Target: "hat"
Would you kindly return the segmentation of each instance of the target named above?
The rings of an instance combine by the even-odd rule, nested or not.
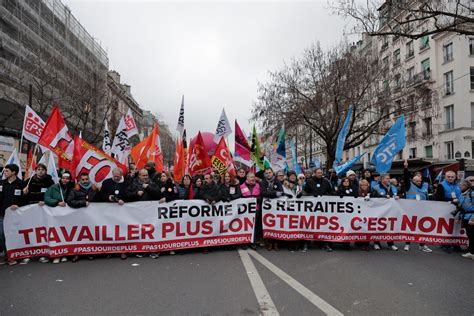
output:
[[[349,170],[346,172],[346,176],[348,177],[352,175],[356,175],[356,174],[353,170]]]

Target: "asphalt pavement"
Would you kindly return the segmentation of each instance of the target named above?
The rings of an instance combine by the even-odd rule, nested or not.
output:
[[[101,258],[90,261],[85,259],[75,263],[43,264],[36,261],[26,265],[0,266],[0,315],[262,315],[326,315],[474,315],[474,260],[461,258],[460,253],[448,254],[433,246],[434,253],[423,253],[413,244],[411,252],[382,250],[366,252],[357,249],[347,250],[338,249],[331,253],[312,248],[307,252],[283,250],[270,252],[260,247],[257,252],[250,250],[233,250],[215,249],[207,255],[198,250],[181,252],[173,256],[163,255],[157,259],[130,257],[126,260]]]

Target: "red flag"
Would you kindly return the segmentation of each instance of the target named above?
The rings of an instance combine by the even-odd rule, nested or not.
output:
[[[37,157],[33,156],[33,151],[31,147],[28,153],[26,165],[25,179],[32,177],[36,169],[37,164],[36,163],[36,158]]]
[[[207,153],[201,133],[199,131],[197,138],[197,140],[192,149],[189,160],[189,171],[191,175],[202,173],[207,173],[211,171],[211,162]]]
[[[147,146],[149,142],[149,137],[146,137],[138,144],[131,149],[130,155],[135,164],[137,169],[142,169],[145,165],[147,161],[146,159],[140,160],[141,156],[144,152],[148,152],[149,148]]]
[[[228,148],[224,139],[224,137],[221,137],[220,141],[216,148],[215,152],[211,159],[212,165],[219,173],[219,174],[223,175],[227,172],[235,176],[236,172],[233,160],[229,152]]]
[[[143,150],[140,156],[139,160],[144,162],[144,164],[149,161],[155,161],[155,167],[156,171],[161,172],[163,171],[163,156],[161,150],[161,146],[160,141],[158,124],[155,121],[154,128],[151,135],[148,138],[147,146],[144,148],[148,150]]]
[[[38,144],[48,148],[58,156],[59,164],[60,168],[70,169],[72,156],[74,148],[74,144],[72,136],[68,129],[60,112],[56,105],[46,123],[46,125],[38,141]]]
[[[176,143],[176,147],[174,160],[174,164],[173,175],[176,182],[182,181],[181,180],[184,175],[185,171],[185,155],[184,151],[183,142],[177,139]]]
[[[91,182],[96,184],[101,185],[102,181],[112,176],[112,170],[117,167],[121,168],[126,175],[127,167],[102,151],[98,149],[84,140],[76,136],[74,140],[74,157],[73,164],[76,177],[85,172],[88,174]]]

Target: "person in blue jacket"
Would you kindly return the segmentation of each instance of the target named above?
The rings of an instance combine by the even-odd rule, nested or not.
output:
[[[462,219],[462,225],[466,232],[469,242],[467,251],[462,257],[474,260],[474,192],[473,187],[474,181],[470,181],[467,179],[462,182],[460,187],[461,193],[457,206],[460,211],[461,221]]]
[[[440,201],[457,202],[461,194],[461,191],[459,187],[456,182],[456,173],[453,171],[447,171],[445,174],[445,179],[441,182],[439,184],[435,193],[434,200]]]

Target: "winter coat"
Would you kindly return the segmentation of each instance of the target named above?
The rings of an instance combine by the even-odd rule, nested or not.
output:
[[[127,186],[126,182],[124,181],[116,183],[112,178],[108,178],[110,179],[107,179],[102,182],[102,186],[99,193],[99,200],[102,202],[112,202],[109,200],[109,196],[114,196],[116,200],[116,201],[121,200],[125,200],[125,193]]]
[[[95,185],[92,185],[91,188],[87,189],[82,188],[79,184],[76,184],[75,188],[70,191],[68,195],[67,202],[68,206],[72,208],[79,208],[87,206],[86,202],[93,202],[97,201],[97,193],[99,192]]]
[[[179,198],[178,190],[175,185],[171,180],[169,180],[165,183],[160,182],[159,181],[158,186],[160,193],[160,199],[165,198],[167,203],[168,202],[175,200]]]
[[[32,204],[37,203],[44,200],[44,195],[48,188],[55,184],[54,182],[49,174],[46,174],[41,178],[36,175],[32,176],[31,181],[29,179],[24,182],[28,183],[29,180],[28,188],[28,192],[25,196],[28,204]]]
[[[331,185],[329,181],[325,178],[317,178],[313,176],[313,177],[307,179],[305,189],[307,194],[310,195],[316,196],[331,195],[333,194],[333,190]]]
[[[232,184],[228,185],[222,184],[221,187],[223,195],[223,200],[228,201],[234,200],[239,198],[242,196],[239,183],[237,181],[237,184]]]
[[[203,184],[202,189],[202,199],[203,199],[211,203],[213,202],[217,202],[221,201],[224,196],[223,195],[222,189],[220,185],[214,183],[209,185],[207,184]]]
[[[23,190],[27,184],[25,182],[17,178],[11,183],[6,179],[0,181],[0,218],[3,218],[5,214],[5,210],[12,205],[22,206],[26,204],[26,200],[23,194]]]
[[[67,199],[70,191],[73,186],[74,185],[69,185],[64,188],[60,183],[52,185],[48,188],[44,195],[44,200],[45,204],[51,207],[55,207],[62,201],[66,202]]]
[[[159,200],[161,196],[158,186],[154,183],[150,182],[145,190],[143,187],[143,184],[139,180],[139,178],[137,178],[126,188],[125,195],[126,200],[131,201],[140,201]],[[139,196],[137,192],[142,191],[144,192],[142,196]]]
[[[260,186],[261,190],[261,196],[264,198],[275,198],[281,196],[283,192],[283,188],[281,183],[275,178],[272,179],[274,180],[269,180],[265,178],[262,181]]]

